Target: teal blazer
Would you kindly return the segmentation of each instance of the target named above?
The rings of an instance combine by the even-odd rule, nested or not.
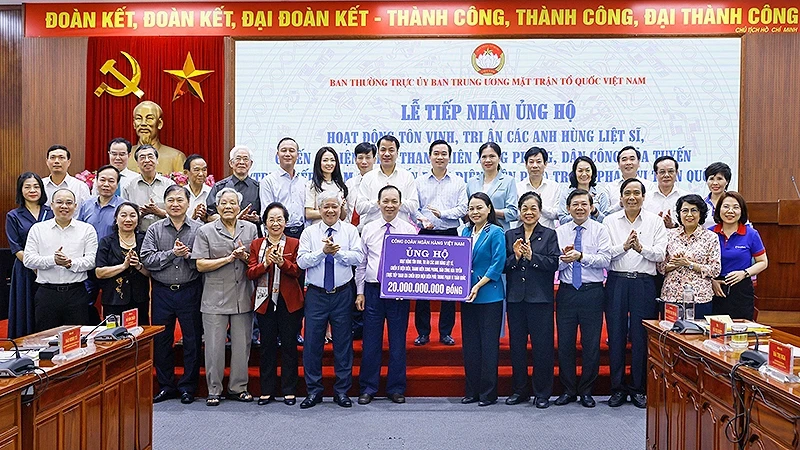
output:
[[[502,227],[488,223],[473,247],[472,253],[471,286],[475,286],[484,275],[492,280],[481,287],[476,298],[472,303],[488,303],[504,301],[505,291],[502,277],[506,257],[504,232]],[[471,237],[472,227],[462,229],[462,236]]]

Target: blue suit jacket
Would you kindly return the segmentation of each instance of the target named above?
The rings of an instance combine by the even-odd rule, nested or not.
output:
[[[473,303],[487,303],[503,301],[505,294],[503,281],[501,277],[503,272],[506,258],[504,233],[502,227],[488,223],[473,247],[472,254],[471,285],[475,286],[484,275],[492,280],[481,288]],[[462,236],[471,237],[472,228],[468,227],[463,229]]]
[[[503,211],[505,218],[496,220],[500,224],[505,232],[510,228],[511,223],[518,220],[519,214],[517,205],[518,201],[518,196],[514,179],[510,176],[501,172],[485,192],[489,196],[496,211]],[[477,192],[483,192],[483,186],[484,176],[481,174],[469,180],[467,184],[467,193],[468,197]]]

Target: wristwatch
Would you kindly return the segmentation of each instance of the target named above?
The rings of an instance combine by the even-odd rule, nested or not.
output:
[[[752,277],[750,273],[749,273],[747,269],[744,269],[745,276],[748,278]]]

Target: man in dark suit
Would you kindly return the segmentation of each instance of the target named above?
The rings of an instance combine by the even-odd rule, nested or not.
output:
[[[538,193],[526,192],[519,199],[519,208],[522,225],[506,232],[506,256],[505,272],[507,276],[507,310],[514,393],[506,400],[506,404],[515,405],[529,400],[527,361],[527,344],[529,335],[533,349],[535,406],[547,409],[552,392],[554,371],[554,274],[558,267],[560,253],[556,232],[540,223],[542,200]]]

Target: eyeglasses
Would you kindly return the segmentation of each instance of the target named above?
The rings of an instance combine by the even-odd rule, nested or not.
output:
[[[683,215],[690,215],[699,214],[699,209],[695,208],[690,208],[692,209],[682,209],[678,212]]]
[[[736,204],[737,205],[727,205],[723,204],[722,206],[721,204],[721,209],[724,210],[740,211],[741,209],[740,205]]]
[[[238,156],[234,158],[233,161],[238,162],[244,162],[246,163],[250,161],[250,158],[246,156]]]
[[[75,202],[71,200],[54,200],[53,203],[54,204],[58,206],[74,206],[75,204]]]
[[[676,173],[677,172],[673,169],[669,169],[671,170],[660,170],[656,173],[660,176],[669,175],[675,175]]]

